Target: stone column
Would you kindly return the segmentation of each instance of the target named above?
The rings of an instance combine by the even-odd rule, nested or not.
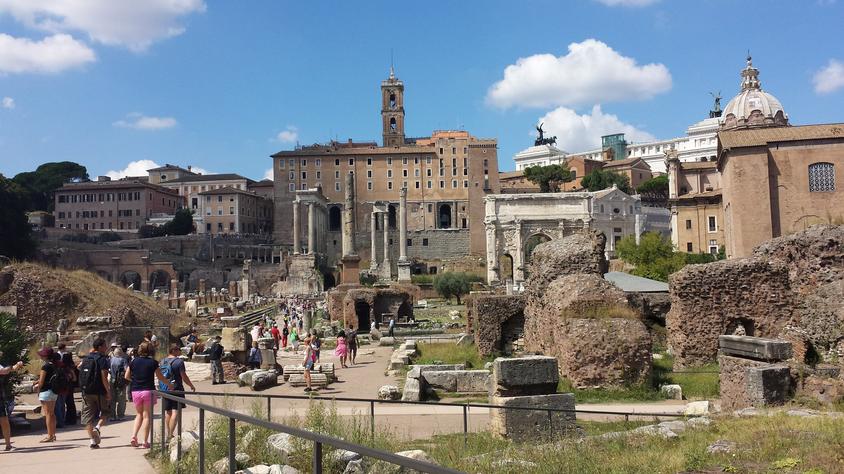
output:
[[[411,282],[410,260],[407,257],[407,189],[403,186],[400,192],[399,227],[399,242],[400,254],[397,265],[398,275],[398,282]]]
[[[354,175],[350,173],[346,175],[345,186],[345,205],[343,210],[342,245],[343,256],[357,255],[354,248],[354,236],[355,226],[354,220],[355,206],[354,179]]]
[[[371,215],[371,230],[370,234],[371,238],[371,250],[370,267],[370,271],[376,271],[378,266],[377,259],[376,231],[377,225],[377,214],[373,208]]]
[[[308,254],[311,255],[315,253],[316,235],[316,211],[314,202],[308,202],[307,207],[308,205]]]
[[[391,279],[391,265],[389,257],[389,225],[388,212],[381,213],[382,217],[381,219],[383,228],[383,241],[384,253],[382,263],[383,266],[382,271],[382,275],[385,280]]]
[[[293,254],[297,256],[300,252],[300,223],[299,208],[299,204],[298,200],[294,200],[292,204],[293,206]]]

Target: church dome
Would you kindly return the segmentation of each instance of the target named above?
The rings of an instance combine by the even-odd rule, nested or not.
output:
[[[741,92],[728,103],[723,112],[721,129],[725,129],[773,126],[788,126],[788,117],[778,99],[772,95],[762,90],[759,78],[759,70],[753,67],[752,58],[747,56],[747,66],[741,71]]]

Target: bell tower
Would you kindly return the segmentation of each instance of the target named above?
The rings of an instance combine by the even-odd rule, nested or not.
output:
[[[404,86],[402,81],[395,77],[394,70],[391,65],[389,78],[381,82],[382,103],[381,116],[382,114],[383,146],[403,146],[405,137],[404,124],[405,113],[404,112],[403,102]]]

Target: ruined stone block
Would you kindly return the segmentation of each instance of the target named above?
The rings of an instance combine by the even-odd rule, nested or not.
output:
[[[720,371],[720,388],[721,408],[725,413],[751,407],[763,407],[768,405],[782,403],[790,398],[794,387],[788,366],[772,364],[766,362],[724,355],[720,355],[719,359]]]
[[[490,428],[493,433],[516,441],[532,441],[546,439],[564,434],[571,431],[575,428],[575,400],[573,394],[554,394],[527,396],[505,397],[491,397],[491,404],[500,405],[505,408],[497,409],[491,409]],[[558,412],[549,412],[541,408],[550,408],[572,411]],[[529,407],[533,410],[505,409],[508,407]]]
[[[734,356],[766,361],[783,361],[792,358],[792,344],[786,341],[747,336],[723,335],[719,337],[719,349],[724,355]]]
[[[432,388],[442,390],[448,392],[457,392],[457,377],[455,371],[433,371],[425,373],[424,379]]]
[[[559,382],[558,363],[554,357],[540,356],[531,356],[520,358],[497,358],[493,363],[491,389],[495,395],[505,397],[520,395],[532,395],[554,393]]]
[[[486,370],[468,370],[464,371],[456,371],[456,391],[462,393],[483,392],[485,393],[489,391],[491,377],[491,373]]]

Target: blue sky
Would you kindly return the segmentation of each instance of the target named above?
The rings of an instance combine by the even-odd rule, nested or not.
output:
[[[633,140],[681,136],[688,125],[706,117],[712,102],[709,91],[722,91],[724,105],[737,91],[746,51],[750,49],[764,88],[780,99],[794,124],[844,122],[844,0],[757,1],[695,0],[462,1],[458,2],[334,1],[316,2],[179,0],[0,0],[0,171],[7,176],[33,169],[42,162],[68,160],[85,164],[91,176],[124,169],[139,160],[195,166],[210,172],[235,172],[260,180],[271,165],[269,154],[295,145],[350,138],[380,141],[379,83],[388,73],[392,48],[397,75],[406,83],[407,135],[425,136],[435,129],[464,128],[479,137],[498,137],[500,169],[513,169],[512,154],[532,144],[533,126],[542,119],[568,152],[581,151],[596,144],[602,132],[626,131]]]

